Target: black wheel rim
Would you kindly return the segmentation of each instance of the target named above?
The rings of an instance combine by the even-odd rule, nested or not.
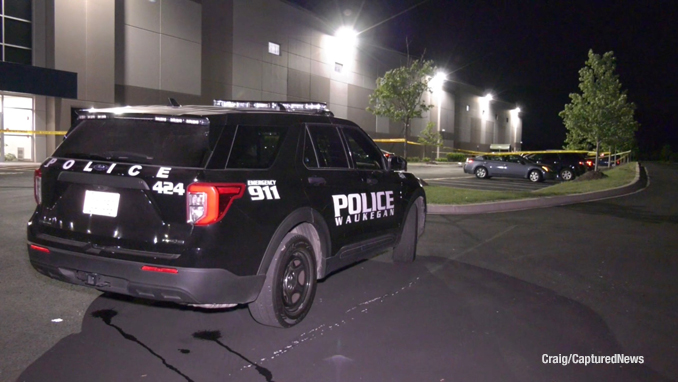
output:
[[[284,270],[282,280],[282,299],[284,309],[287,316],[292,317],[303,311],[310,287],[309,272],[309,264],[305,255],[299,252],[296,252],[290,256]]]

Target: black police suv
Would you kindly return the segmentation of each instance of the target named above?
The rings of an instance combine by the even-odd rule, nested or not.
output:
[[[407,164],[399,156],[386,158],[366,133],[353,122],[333,117],[324,104],[310,103],[216,101],[214,106],[150,106],[84,110],[55,152],[35,172],[36,209],[27,225],[29,261],[40,273],[63,281],[130,296],[214,308],[248,304],[253,319],[268,326],[289,327],[298,323],[309,313],[318,280],[349,264],[393,247],[393,261],[413,262],[419,236],[424,232],[426,197],[419,179],[403,170]]]

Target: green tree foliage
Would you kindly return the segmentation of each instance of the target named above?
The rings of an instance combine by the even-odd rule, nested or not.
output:
[[[573,149],[588,149],[592,146],[596,148],[598,158],[601,148],[616,149],[631,148],[634,143],[634,134],[640,124],[634,119],[635,104],[628,101],[626,91],[621,89],[621,84],[618,77],[615,73],[616,65],[613,52],[607,52],[602,56],[595,54],[590,50],[584,67],[579,72],[579,88],[582,94],[576,93],[570,94],[571,101],[559,115],[563,120],[567,129],[566,148]],[[596,159],[596,171],[598,167],[598,160]]]
[[[424,130],[419,134],[418,142],[424,145],[424,151],[423,155],[425,156],[427,147],[431,146],[434,147],[443,147],[443,140],[441,134],[432,128],[436,125],[432,122],[428,122]],[[429,155],[433,156],[432,151]]]
[[[409,135],[411,120],[415,118],[421,118],[423,112],[427,111],[434,105],[426,103],[422,96],[425,91],[431,92],[429,81],[435,69],[432,61],[427,61],[422,58],[411,62],[407,65],[387,71],[384,76],[377,79],[375,91],[370,96],[367,111],[378,116],[384,116],[390,119],[404,124],[403,132],[404,144],[404,157],[407,157],[407,139]]]
[[[661,160],[666,161],[670,161],[673,154],[671,148],[669,144],[665,144],[662,148],[660,154],[660,156]]]

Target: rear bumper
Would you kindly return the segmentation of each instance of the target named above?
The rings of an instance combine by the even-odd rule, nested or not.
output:
[[[265,275],[245,276],[238,276],[223,269],[199,268],[175,268],[177,273],[166,273],[142,271],[142,266],[154,264],[99,257],[51,247],[40,244],[40,247],[49,249],[49,253],[32,249],[29,241],[28,246],[29,258],[32,265],[37,271],[52,278],[73,284],[92,287],[102,291],[161,301],[169,301],[187,304],[230,304],[249,303],[256,299],[264,283]]]

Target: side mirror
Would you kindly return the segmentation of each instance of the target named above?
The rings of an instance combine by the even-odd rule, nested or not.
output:
[[[390,155],[387,159],[388,166],[388,170],[393,171],[406,171],[407,169],[407,162],[404,158],[394,155]]]

